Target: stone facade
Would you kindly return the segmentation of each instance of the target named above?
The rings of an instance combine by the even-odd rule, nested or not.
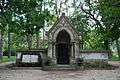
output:
[[[74,26],[70,23],[68,19],[65,15],[64,12],[61,17],[57,20],[53,26],[48,32],[48,44],[49,42],[48,46],[49,44],[48,49],[48,56],[53,60],[51,61],[55,64],[57,64],[57,54],[56,49],[57,41],[56,40],[59,33],[63,30],[64,30],[69,34],[70,38],[70,48],[71,46],[70,51],[69,53],[71,55],[69,56],[70,58],[70,63],[68,64],[74,64],[77,58],[79,58],[80,54],[79,56],[80,47],[79,43],[80,45],[80,38],[79,40],[80,35],[75,31]]]

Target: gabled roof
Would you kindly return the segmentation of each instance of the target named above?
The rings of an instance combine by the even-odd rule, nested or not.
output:
[[[58,18],[52,27],[51,29],[50,27],[50,31],[49,29],[48,34],[52,32],[51,31],[55,28],[53,27],[57,27],[55,26],[64,18],[66,22],[71,26],[69,27],[73,27],[72,28],[75,32],[75,33],[79,35],[79,34],[70,22],[68,17],[65,16],[65,13],[61,13],[63,14],[59,17],[61,18]]]

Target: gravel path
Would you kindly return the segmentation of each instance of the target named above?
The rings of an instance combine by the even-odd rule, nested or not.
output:
[[[5,69],[7,70],[3,69],[5,70],[1,69],[0,72],[0,80],[120,80],[120,68],[119,68],[115,70],[88,70],[80,71],[82,70],[76,71],[50,71],[34,70],[13,70]],[[120,62],[111,62],[111,64],[118,65],[120,66]]]

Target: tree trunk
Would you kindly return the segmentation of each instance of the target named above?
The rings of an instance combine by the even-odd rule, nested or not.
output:
[[[43,26],[43,38],[42,45],[42,49],[44,47],[45,37],[45,30]]]
[[[28,34],[27,37],[28,49],[31,49],[32,47],[32,35],[30,34]]]
[[[108,40],[104,40],[104,42],[105,50],[109,50],[109,41]]]
[[[36,47],[38,50],[40,46],[38,45],[40,45],[39,42],[40,44],[39,38],[40,40],[39,35],[39,33],[36,33]]]
[[[12,57],[11,56],[12,43],[13,33],[10,33],[9,31],[8,36],[8,58]]]
[[[116,45],[119,58],[120,61],[120,49],[119,42],[120,41],[116,40]]]
[[[0,58],[2,61],[3,51],[3,37],[1,29],[0,31]]]
[[[105,50],[110,51],[110,44],[108,43],[110,43],[108,39],[104,40],[104,42]],[[110,54],[112,53],[108,54],[108,57],[111,58],[112,54]]]

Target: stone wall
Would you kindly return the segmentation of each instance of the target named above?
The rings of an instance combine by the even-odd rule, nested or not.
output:
[[[102,60],[107,61],[108,59],[108,55],[111,53],[108,51],[80,51],[80,58],[84,59],[86,61],[93,61],[91,60],[95,61],[93,60],[97,61],[95,60],[100,61],[104,61]]]

